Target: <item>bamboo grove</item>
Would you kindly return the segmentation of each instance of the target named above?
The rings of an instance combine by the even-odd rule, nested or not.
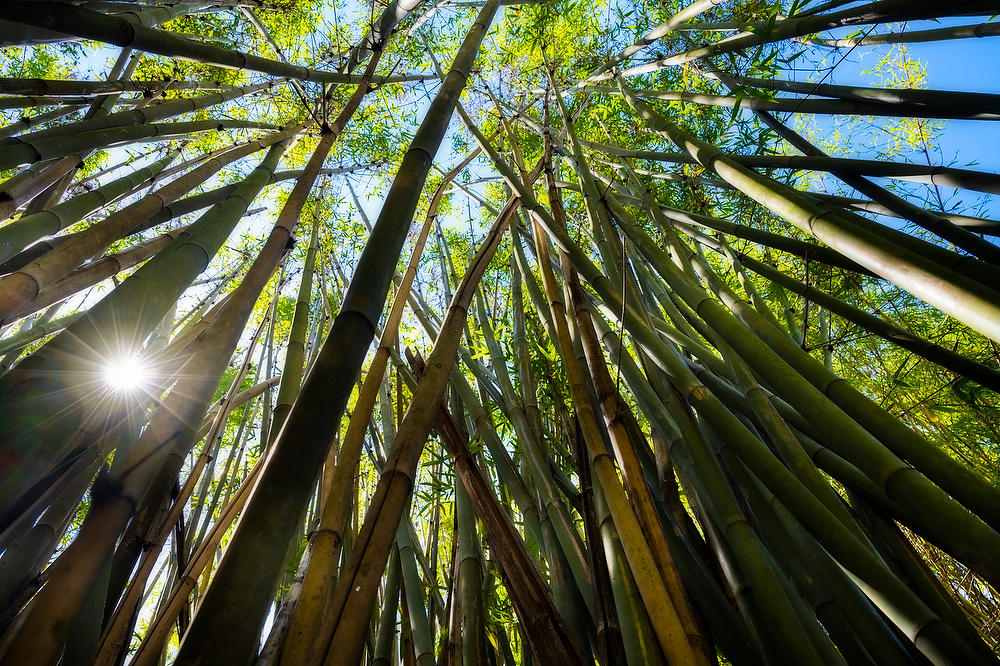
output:
[[[949,665],[998,664],[1000,603],[1000,175],[989,170],[1000,107],[987,57],[964,61],[976,89],[930,87],[920,48],[963,43],[994,56],[1000,5],[979,0],[784,0],[396,0],[367,4],[336,0],[27,0],[0,2],[0,580],[0,664],[462,665]],[[959,129],[975,139],[952,160],[942,146]]]

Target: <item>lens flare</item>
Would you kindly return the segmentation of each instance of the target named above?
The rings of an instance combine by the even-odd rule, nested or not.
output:
[[[133,356],[126,356],[111,360],[104,368],[103,377],[106,384],[115,391],[124,392],[129,392],[137,390],[147,383],[149,376],[148,368],[141,359]]]

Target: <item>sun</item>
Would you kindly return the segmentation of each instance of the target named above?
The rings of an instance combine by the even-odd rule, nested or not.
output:
[[[104,366],[103,373],[104,382],[112,389],[119,392],[131,392],[137,390],[146,384],[149,379],[149,369],[142,359],[134,356],[123,356],[112,360]]]

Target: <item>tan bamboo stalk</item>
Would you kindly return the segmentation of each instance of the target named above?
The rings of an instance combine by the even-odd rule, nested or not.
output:
[[[5,220],[12,216],[18,208],[46,189],[61,178],[78,167],[80,160],[80,155],[70,155],[56,159],[36,162],[30,166],[23,169],[15,175],[0,185],[0,192],[6,195],[3,202],[0,202],[0,220]]]
[[[458,288],[427,362],[427,370],[417,387],[403,420],[353,550],[341,574],[338,585],[310,659],[311,663],[352,664],[359,654],[365,626],[374,599],[375,581],[380,575],[402,510],[412,488],[414,473],[456,358],[459,341],[464,328],[468,308],[480,279],[494,253],[513,214],[513,206],[508,206],[499,216]],[[496,6],[494,2],[486,7],[492,12]]]
[[[669,548],[661,523],[632,442],[624,424],[622,410],[626,408],[621,402],[605,363],[582,289],[574,273],[570,275],[570,292],[573,298],[574,311],[591,375],[594,380],[606,426],[628,491],[644,533],[650,541],[650,549],[682,621],[689,641],[702,663],[715,663],[715,650],[711,638],[704,630],[704,621],[699,618],[683,585]]]
[[[98,223],[75,235],[72,243],[62,244],[28,266],[0,278],[0,319],[4,318],[47,286],[106,248],[114,241],[128,234],[143,220],[153,215],[228,164],[294,135],[301,127],[296,126],[235,148],[222,155],[212,159],[139,200],[114,213]]]
[[[201,339],[199,344],[180,372],[180,382],[156,411],[137,442],[127,450],[114,477],[105,479],[106,493],[93,505],[75,540],[61,555],[47,584],[24,612],[24,618],[0,659],[0,664],[17,663],[28,653],[43,664],[56,658],[68,627],[67,618],[73,615],[89,589],[94,575],[162,465],[173,465],[176,473],[193,441],[197,424],[237,343],[247,317],[264,283],[273,271],[276,263],[266,252],[270,248],[266,247]],[[225,225],[220,224],[200,238],[195,234],[192,244],[201,256],[211,255],[227,236]],[[272,147],[264,166],[248,179],[260,189],[287,145],[286,141]],[[243,198],[241,204],[245,209],[250,203]],[[147,273],[155,273],[159,266],[154,266]],[[229,215],[234,224],[239,215]],[[45,641],[36,640],[37,635],[44,635]],[[171,258],[181,253],[176,249]]]
[[[321,617],[321,612],[332,590],[333,577],[343,542],[343,532],[352,503],[347,500],[352,490],[369,416],[374,407],[410,290],[418,268],[426,240],[447,186],[480,152],[475,150],[447,175],[433,195],[414,244],[410,259],[398,285],[376,349],[355,404],[354,412],[343,438],[319,526],[312,536],[310,565],[299,601],[295,610],[279,664],[300,664],[306,658]]]
[[[263,461],[261,458],[243,478],[237,491],[225,504],[217,520],[202,542],[191,556],[183,573],[179,575],[176,585],[170,592],[160,612],[147,629],[139,646],[132,659],[136,666],[159,663],[160,651],[173,628],[173,622],[183,606],[187,603],[187,597],[194,588],[199,577],[215,556],[220,543],[232,524],[240,514],[255,489]]]
[[[580,422],[596,479],[609,497],[609,502],[627,557],[639,584],[643,602],[648,612],[661,649],[673,663],[692,665],[702,663],[695,654],[677,611],[677,603],[669,594],[638,522],[626,497],[600,433],[600,427],[592,408],[585,380],[578,364],[567,324],[567,312],[552,270],[547,239],[539,224],[535,222],[535,241],[536,255],[556,330],[559,349],[571,390],[574,409]],[[550,200],[557,226],[562,217],[558,199]]]
[[[183,666],[205,659],[210,652],[242,664],[252,659],[252,642],[265,618],[286,551],[311,493],[352,390],[383,307],[387,290],[431,162],[443,138],[448,123],[497,7],[495,0],[487,3],[471,28],[400,165],[400,169],[358,262],[338,315],[331,326],[315,364],[273,448],[256,500],[248,507],[243,526],[234,533],[233,545],[211,584],[178,655],[178,666]],[[210,641],[225,626],[226,635],[247,637],[239,642],[241,653],[237,656]],[[247,585],[247,572],[254,571],[254,585]]]
[[[449,412],[443,405],[439,409],[435,427],[438,431],[455,465],[455,470],[467,492],[476,514],[484,524],[485,534],[493,555],[503,571],[518,614],[525,628],[525,633],[536,657],[545,663],[582,663],[579,653],[569,636],[544,582],[518,534],[500,505]]]
[[[22,318],[67,298],[104,280],[136,266],[168,246],[189,227],[184,226],[152,238],[120,252],[105,256],[87,264],[54,283],[31,300],[24,304],[9,316],[11,320]]]

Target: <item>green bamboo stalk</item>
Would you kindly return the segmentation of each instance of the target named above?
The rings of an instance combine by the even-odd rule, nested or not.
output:
[[[23,216],[0,229],[0,261],[5,261],[34,241],[45,236],[54,234],[96,211],[154,181],[156,177],[177,155],[179,151],[171,150],[167,156],[146,167],[85,194],[75,197],[36,214]]]
[[[815,205],[794,190],[753,172],[727,157],[716,148],[696,139],[673,123],[668,122],[624,87],[620,86],[628,101],[654,130],[661,132],[694,157],[756,201],[770,208],[800,229],[928,303],[955,317],[992,339],[1000,340],[1000,295],[911,251],[855,226],[850,222]]]
[[[244,70],[305,81],[334,84],[351,83],[349,74],[317,70],[267,59],[200,42],[167,32],[142,26],[131,25],[124,19],[118,16],[102,14],[57,2],[9,2],[0,8],[0,18],[60,33],[157,54],[233,69]]]
[[[14,138],[18,143],[6,147],[0,160],[0,170],[23,164],[28,164],[43,160],[61,158],[91,151],[98,148],[113,147],[149,140],[161,140],[185,137],[191,134],[224,129],[278,129],[273,125],[255,122],[231,120],[204,120],[194,121],[115,127],[84,132],[66,137],[59,136],[39,139],[30,143]]]
[[[394,549],[390,554],[388,567],[382,597],[382,608],[378,621],[378,627],[372,661],[373,666],[388,666],[396,661],[393,658],[393,645],[396,634],[397,614],[400,597],[400,559],[398,550]]]
[[[305,341],[308,326],[313,276],[318,240],[318,232],[322,194],[325,189],[321,187],[315,203],[309,246],[303,266],[286,350],[286,354],[272,419],[268,434],[272,442],[287,416],[297,393],[303,372]]]
[[[103,115],[71,123],[62,124],[46,129],[40,130],[11,139],[0,140],[0,146],[6,147],[18,145],[23,142],[32,143],[57,136],[121,127],[150,124],[162,120],[187,113],[192,113],[247,96],[263,90],[267,90],[277,84],[273,81],[230,89],[220,93],[212,93],[195,97],[170,100],[145,107]]]
[[[917,30],[894,33],[868,35],[860,38],[846,38],[834,39],[815,37],[801,39],[803,43],[837,48],[904,43],[909,43],[986,37],[1000,35],[1000,25],[993,23],[982,23],[973,25],[957,26],[925,30]]]
[[[65,96],[138,92],[146,95],[156,93],[169,86],[169,90],[230,90],[237,87],[213,81],[176,81],[168,79],[143,81],[126,80],[93,81],[0,77],[0,93],[10,95],[30,95]]]
[[[723,108],[824,115],[860,115],[886,117],[904,117],[942,119],[1000,120],[1000,114],[975,109],[957,110],[902,103],[889,104],[871,101],[828,99],[778,98],[766,99],[749,95],[728,96],[686,91],[667,91],[644,89],[634,89],[636,96],[646,99],[688,103]],[[605,86],[590,86],[584,90],[608,94],[618,94],[617,88]]]
[[[829,157],[821,154],[801,156],[789,155],[736,155],[719,153],[719,159],[727,159],[749,168],[784,169],[828,172],[856,176],[886,177],[896,179],[991,193],[1000,193],[1000,175],[986,172],[948,167],[870,160]],[[587,146],[609,154],[637,159],[690,164],[698,163],[698,159],[691,154],[644,150],[630,150],[584,141]],[[666,99],[678,93],[633,90],[635,97],[645,99]],[[780,110],[753,106],[747,101],[747,107],[756,110]],[[849,112],[859,114],[860,110]]]
[[[738,34],[645,64],[621,70],[620,75],[629,76],[653,72],[666,67],[681,65],[695,60],[713,57],[753,47],[843,26],[872,24],[962,15],[990,9],[987,5],[976,0],[967,0],[945,8],[937,4],[925,2],[907,2],[903,0],[880,0],[857,7],[845,9],[835,13],[810,16],[797,16],[774,22],[762,22],[752,25],[749,30]],[[605,79],[615,75],[604,75]]]
[[[39,322],[24,330],[0,340],[0,354],[8,354],[24,347],[41,338],[59,331],[65,328],[82,315],[84,311],[78,311],[55,320],[43,323]],[[5,372],[7,368],[0,368],[0,372]]]
[[[1000,113],[1000,95],[987,93],[958,92],[909,88],[877,88],[858,86],[837,85],[821,82],[806,82],[777,79],[756,78],[726,73],[739,86],[777,90],[866,102],[879,102],[887,104],[899,104],[935,108],[942,108],[956,113],[964,111],[968,113],[974,108],[983,113]],[[715,74],[715,69],[706,69],[704,73],[712,78]]]
[[[161,211],[170,202],[176,200],[226,165],[295,134],[299,127],[293,127],[240,146],[210,160],[164,186],[75,235],[72,243],[64,243],[36,261],[0,279],[0,319],[19,306],[37,295],[39,291],[76,268],[85,260],[101,252],[116,240],[131,233],[150,217]],[[228,197],[236,196],[234,189]]]
[[[14,390],[19,399],[3,406],[4,450],[12,472],[2,483],[4,506],[73,448],[73,442],[64,438],[77,427],[81,405],[73,398],[71,410],[51,409],[48,403],[57,395],[60,401],[71,395],[84,396],[99,382],[100,370],[109,359],[137,352],[137,345],[160,321],[179,295],[206,266],[267,180],[284,149],[284,141],[272,148],[264,162],[252,172],[233,196],[213,207],[169,247],[78,320],[0,380],[5,390]],[[65,436],[49,438],[44,448],[32,445],[33,438],[39,436],[38,425],[46,420],[35,416],[39,411],[61,416],[45,425],[51,433],[65,432]],[[81,383],[80,376],[92,379]]]
[[[27,130],[39,125],[43,125],[47,123],[73,114],[85,107],[81,106],[64,106],[42,113],[33,116],[28,114],[23,115],[18,120],[0,128],[0,138],[6,138]]]
[[[883,338],[928,360],[1000,393],[1000,372],[953,351],[930,342],[890,322],[861,310],[814,287],[803,283],[743,253],[733,252],[741,264],[765,278],[803,297]]]
[[[262,476],[255,497],[234,537],[229,554],[218,570],[178,656],[177,664],[189,664],[215,653],[235,663],[247,663],[252,657],[252,637],[257,635],[282,565],[284,554],[339,423],[332,415],[342,414],[384,303],[384,296],[431,161],[443,137],[452,110],[497,7],[495,0],[487,4],[458,54],[446,81],[440,88],[410,146],[359,261],[336,319],[281,433],[272,448],[267,472]],[[241,650],[238,655],[207,638],[221,632],[232,637]],[[255,572],[252,585],[247,585],[249,571]]]

